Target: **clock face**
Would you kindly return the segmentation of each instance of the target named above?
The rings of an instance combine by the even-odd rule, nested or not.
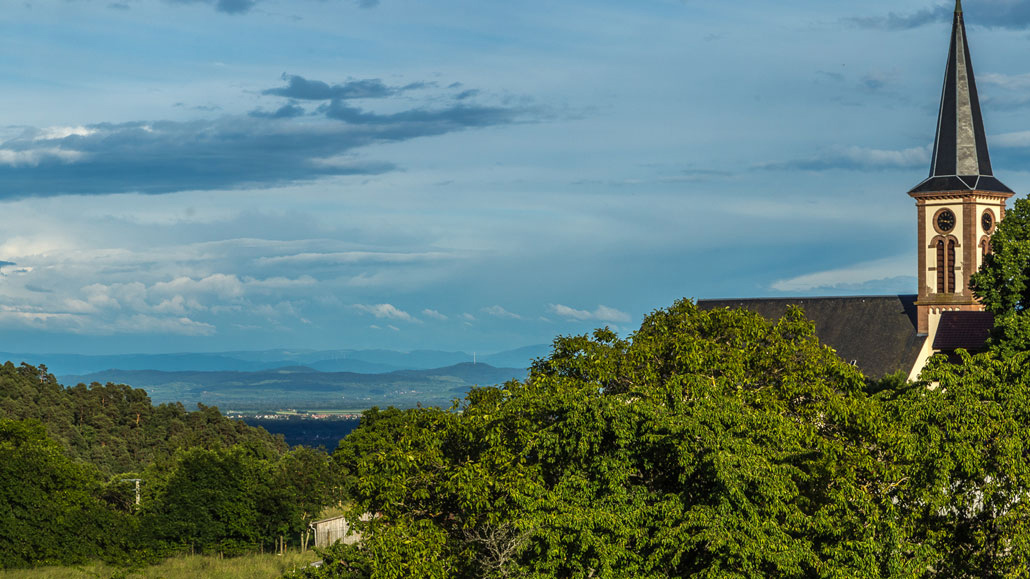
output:
[[[993,227],[994,223],[994,219],[993,214],[988,211],[985,211],[982,216],[981,224],[983,229],[985,233],[990,233]]]
[[[956,219],[954,213],[950,210],[945,210],[937,215],[936,224],[938,228],[943,232],[951,231],[955,227]]]

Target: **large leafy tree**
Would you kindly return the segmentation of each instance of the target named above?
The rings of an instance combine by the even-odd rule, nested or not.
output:
[[[60,446],[48,437],[42,424],[36,421],[15,421],[0,419],[0,568],[17,567],[41,564],[70,564],[98,558],[115,559],[125,552],[132,521],[110,509],[96,497],[100,487],[98,472],[89,466],[74,462],[64,455]]]
[[[172,549],[235,554],[256,550],[263,545],[270,547],[283,536],[295,537],[306,530],[306,525],[326,506],[339,500],[338,486],[325,453],[310,449],[297,449],[280,458],[262,455],[253,448],[237,446],[227,449],[207,449],[196,447],[178,453],[170,466],[154,465],[143,476],[148,483],[143,512],[144,527],[151,539]]]
[[[528,380],[471,392],[459,413],[419,408],[385,417],[377,411],[335,453],[355,477],[354,493],[361,507],[378,515],[368,524],[364,544],[336,557],[337,576],[406,577],[614,577],[918,576],[931,560],[923,546],[911,543],[903,518],[891,516],[904,479],[878,442],[895,436],[884,431],[880,403],[866,395],[863,376],[816,341],[811,326],[796,309],[774,324],[746,311],[702,311],[687,300],[651,314],[628,340],[607,331],[556,339],[552,355],[533,364]]]
[[[1030,200],[1023,198],[1016,201],[1013,208],[1005,213],[1005,218],[999,222],[991,238],[991,252],[986,255],[981,270],[973,275],[971,281],[974,292],[986,309],[995,314],[995,325],[991,341],[991,348],[1006,356],[1017,355],[1030,350]]]
[[[1030,567],[1030,440],[1030,376],[1025,360],[991,351],[973,356],[963,352],[959,363],[950,363],[943,357],[935,357],[922,374],[926,381],[907,390],[897,401],[898,422],[905,425],[907,436],[904,469],[907,478],[896,502],[898,515],[910,521],[914,539],[934,553],[934,564],[927,569],[927,577],[1024,577]]]
[[[907,519],[914,539],[934,553],[934,563],[925,570],[929,577],[998,577],[1025,576],[1030,564],[1030,506],[1025,499],[1030,496],[1030,289],[1030,200],[1018,199],[992,235],[992,253],[988,254],[980,271],[972,277],[973,289],[987,310],[995,314],[995,325],[987,351],[973,355],[960,350],[958,363],[950,363],[942,356],[933,357],[921,377],[923,381],[904,390],[893,402],[893,421],[907,434],[898,455],[907,478],[896,501],[897,516]]]

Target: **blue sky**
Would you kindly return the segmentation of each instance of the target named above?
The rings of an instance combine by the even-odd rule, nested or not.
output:
[[[915,210],[906,191],[926,177],[954,5],[914,0],[851,3],[672,0],[525,2],[360,0],[29,0],[11,3],[0,15],[0,262],[0,342],[7,351],[110,353],[278,348],[430,348],[487,352],[539,343],[606,324],[628,334],[646,313],[680,298],[915,293]],[[1030,0],[966,0],[966,21],[996,175],[1022,196],[1030,185]]]

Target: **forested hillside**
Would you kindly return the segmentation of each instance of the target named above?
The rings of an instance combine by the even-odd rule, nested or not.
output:
[[[131,566],[182,551],[233,554],[272,548],[287,536],[295,545],[324,506],[340,501],[338,478],[325,452],[302,448],[290,451],[281,438],[222,416],[216,407],[186,411],[181,404],[152,405],[145,391],[118,384],[62,387],[44,367],[6,363],[0,370],[0,567],[82,562],[93,558]],[[135,481],[140,480],[140,503],[136,502]]]
[[[121,384],[90,384],[64,388],[44,366],[16,365],[9,361],[0,368],[0,416],[13,420],[36,419],[43,423],[49,436],[62,445],[70,457],[91,463],[106,475],[139,470],[155,461],[168,459],[177,449],[196,447],[230,447],[238,444],[262,449],[264,454],[281,454],[288,449],[281,437],[274,437],[265,431],[222,416],[216,407],[200,407],[195,411],[187,411],[182,404],[170,403],[154,406],[146,391]]]

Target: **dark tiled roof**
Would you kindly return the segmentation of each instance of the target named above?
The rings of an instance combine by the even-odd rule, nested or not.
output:
[[[916,193],[974,190],[1012,194],[1010,189],[993,176],[984,127],[962,13],[960,4],[956,3],[951,40],[929,177],[909,192]]]
[[[994,324],[994,315],[989,312],[947,311],[942,313],[933,344],[934,350],[951,351],[961,348],[971,351],[981,351],[985,349],[985,343]]]
[[[789,305],[798,305],[815,325],[816,334],[821,342],[835,349],[840,357],[848,362],[854,362],[868,377],[877,378],[900,370],[909,373],[927,337],[917,335],[915,295],[892,295],[886,296],[743,299],[697,300],[701,309],[730,308],[743,308],[757,313],[770,320],[775,320],[782,316]]]

